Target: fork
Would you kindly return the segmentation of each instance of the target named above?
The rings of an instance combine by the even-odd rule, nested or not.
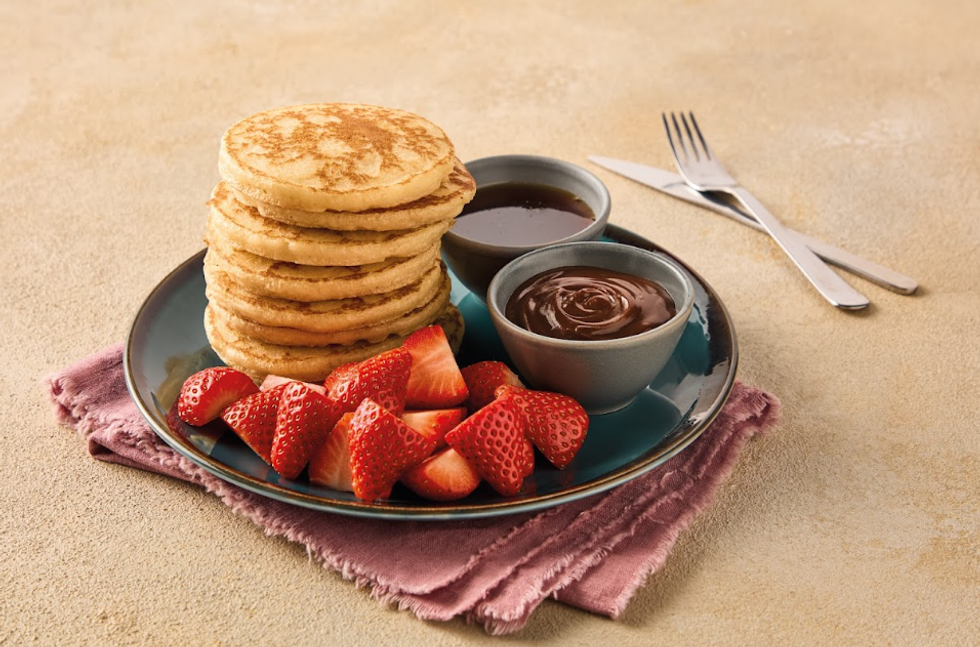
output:
[[[835,273],[804,244],[801,239],[786,228],[746,189],[740,185],[716,159],[701,132],[693,113],[689,111],[690,125],[686,116],[681,112],[680,123],[674,113],[670,113],[670,123],[665,112],[661,114],[674,161],[681,175],[689,186],[701,192],[718,192],[727,194],[738,200],[758,221],[826,300],[838,308],[849,310],[863,309],[869,305],[869,300],[854,289]],[[675,130],[672,134],[671,122]]]

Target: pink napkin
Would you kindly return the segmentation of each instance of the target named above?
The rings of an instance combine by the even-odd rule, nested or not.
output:
[[[265,498],[224,482],[173,451],[150,429],[132,402],[124,383],[121,345],[113,345],[46,379],[59,421],[76,429],[86,439],[89,453],[97,459],[161,473],[199,484],[218,496],[237,513],[248,517],[270,533],[304,544],[310,553],[360,586],[368,586],[376,599],[393,603],[426,620],[447,620],[459,615],[495,634],[511,633],[523,627],[536,607],[547,597],[616,619],[639,586],[664,563],[679,535],[707,505],[732,469],[743,444],[756,432],[764,432],[777,422],[780,405],[774,395],[737,383],[717,420],[688,448],[653,471],[611,491],[544,511],[487,519],[450,522],[404,522],[364,519],[314,511]]]

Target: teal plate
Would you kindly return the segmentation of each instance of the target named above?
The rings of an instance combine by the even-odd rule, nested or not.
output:
[[[587,439],[572,464],[559,472],[538,455],[535,469],[516,497],[501,497],[484,483],[474,493],[460,501],[445,504],[423,500],[398,484],[388,500],[368,504],[348,493],[310,484],[303,473],[297,480],[282,479],[219,421],[200,428],[188,426],[172,414],[173,404],[185,378],[204,367],[222,364],[209,345],[202,323],[206,302],[202,251],[179,266],[156,287],[139,310],[131,329],[124,356],[127,385],[140,411],[157,434],[177,452],[222,479],[256,493],[299,506],[348,515],[405,520],[438,520],[487,517],[538,510],[599,493],[642,475],[684,449],[695,440],[720,411],[733,385],[737,363],[737,343],[731,320],[723,304],[711,287],[685,264],[651,242],[624,229],[610,225],[605,233],[610,244],[634,245],[670,256],[689,272],[696,290],[694,309],[677,348],[666,367],[630,406],[615,413],[593,417]],[[458,359],[461,366],[489,358],[508,361],[485,306],[454,279],[452,298],[466,321],[466,331]]]

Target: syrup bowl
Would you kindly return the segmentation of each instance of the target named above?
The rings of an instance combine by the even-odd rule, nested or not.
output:
[[[559,243],[601,239],[608,221],[611,205],[609,193],[602,181],[585,169],[569,162],[547,157],[527,155],[502,155],[483,158],[466,163],[466,167],[476,181],[478,198],[482,188],[505,183],[535,184],[562,190],[582,200],[592,211],[595,219],[587,226],[572,234],[562,233],[553,239],[529,244],[521,239],[522,231],[513,231],[513,242],[505,244],[488,242],[465,236],[451,230],[444,235],[442,241],[442,255],[446,263],[463,285],[485,304],[488,286],[498,271],[510,261],[531,251]]]

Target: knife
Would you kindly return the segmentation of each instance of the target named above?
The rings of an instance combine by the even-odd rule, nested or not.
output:
[[[590,161],[606,169],[662,192],[690,203],[724,215],[760,231],[764,231],[763,227],[750,215],[734,204],[715,194],[700,192],[688,186],[680,175],[646,165],[600,156],[588,156]],[[798,237],[818,256],[832,264],[900,294],[911,295],[917,290],[918,284],[914,279],[791,229],[791,234]]]

